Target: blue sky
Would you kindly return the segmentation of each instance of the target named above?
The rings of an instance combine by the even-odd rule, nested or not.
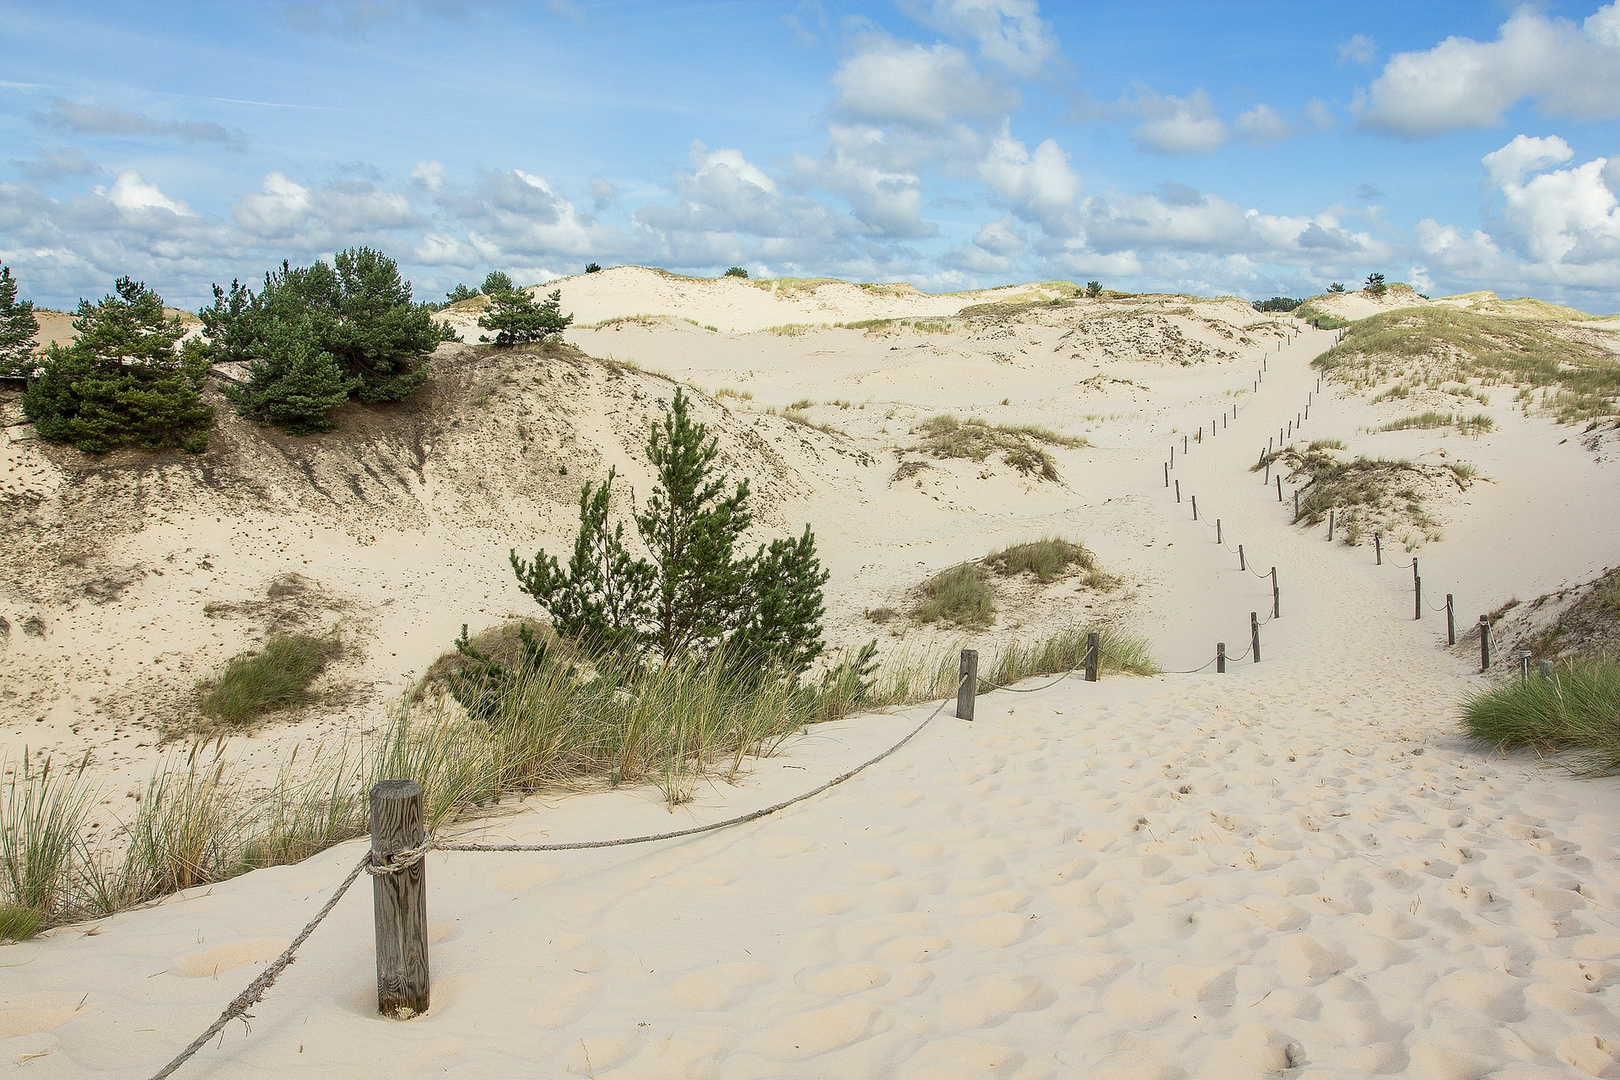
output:
[[[144,278],[173,303],[195,308],[213,284],[367,243],[396,256],[424,300],[499,268],[526,282],[578,272],[586,262],[648,264],[703,275],[740,263],[753,273],[909,281],[932,291],[1059,277],[1135,290],[1304,295],[1378,271],[1435,295],[1480,288],[1547,297],[1602,311],[1620,310],[1620,10],[1591,3],[1227,3],[1039,4],[1032,0],[496,4],[448,0],[230,4],[92,3],[0,3],[0,254],[35,301],[58,307],[104,293],[120,273]]]

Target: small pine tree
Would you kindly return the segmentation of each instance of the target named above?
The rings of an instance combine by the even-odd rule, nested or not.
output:
[[[831,575],[821,567],[809,525],[799,537],[773,540],[768,548],[762,545],[748,564],[744,597],[734,631],[727,637],[726,648],[734,662],[744,665],[771,661],[798,675],[822,653],[821,621],[825,613],[823,587]]]
[[[455,288],[446,294],[446,304],[454,304],[481,295],[481,291],[477,288],[471,288],[459,282]]]
[[[241,388],[231,387],[229,395],[242,414],[258,422],[280,426],[292,434],[308,434],[332,429],[331,411],[344,404],[359,382],[357,378],[345,375],[333,354],[321,348],[311,320],[307,315],[299,324],[281,320],[268,320],[256,345],[257,357],[249,363],[249,384]]]
[[[173,446],[195,453],[205,450],[214,408],[198,403],[211,358],[209,350],[194,338],[181,349],[175,347],[184,334],[178,317],[165,319],[161,297],[143,284],[124,277],[115,282],[115,292],[96,304],[81,299],[73,325],[78,337],[68,347],[53,345],[23,396],[23,410],[46,441],[71,443],[86,453],[102,453],[121,445],[136,445],[152,450]]]
[[[515,291],[516,287],[511,279],[506,273],[499,271],[492,271],[486,277],[482,286],[483,294],[492,298],[498,294]]]
[[[588,274],[601,272],[603,268],[599,263],[591,262],[585,266],[584,272]]]
[[[734,277],[746,279],[749,277],[748,271],[744,268],[740,266],[732,266],[725,271],[723,276]]]
[[[0,262],[0,378],[28,378],[38,366],[34,354],[39,326],[30,301],[17,302],[17,284],[9,268]]]
[[[1332,293],[1342,293],[1346,291],[1345,287],[1342,283],[1334,282],[1328,287],[1327,292]]]
[[[1374,296],[1382,296],[1386,290],[1385,279],[1383,273],[1376,272],[1369,274],[1364,286],[1364,292]]]
[[[495,342],[497,346],[544,342],[561,334],[573,321],[573,315],[563,316],[560,311],[560,290],[554,290],[543,303],[537,304],[527,290],[509,290],[490,292],[491,308],[477,320],[480,328],[497,331]]]
[[[1099,281],[1094,280],[1087,283],[1084,293],[1087,298],[1098,298],[1103,290]]]

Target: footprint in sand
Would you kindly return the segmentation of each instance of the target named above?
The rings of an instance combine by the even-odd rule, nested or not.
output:
[[[716,1011],[730,1008],[749,996],[752,989],[769,981],[773,977],[770,969],[761,964],[742,962],[713,965],[694,971],[676,980],[668,988],[669,1000],[678,1007],[695,1011]]]
[[[816,915],[829,916],[841,914],[850,910],[858,904],[858,898],[852,893],[826,893],[805,898],[801,903],[806,910]]]
[[[943,1001],[942,1006],[949,1018],[961,1027],[982,1028],[997,1026],[1014,1013],[1041,1011],[1058,1000],[1055,991],[1043,980],[1034,976],[1014,977],[1001,975],[989,978],[977,984],[963,997]]]
[[[1025,1055],[1012,1047],[980,1042],[960,1036],[930,1042],[900,1068],[895,1075],[902,1080],[957,1080],[961,1077],[1011,1076],[1025,1060]]]
[[[208,978],[246,965],[267,963],[277,957],[288,945],[290,939],[278,938],[263,938],[237,942],[190,954],[170,963],[169,974],[190,978]]]
[[[1022,940],[1034,926],[1034,922],[1029,916],[1010,912],[1004,912],[980,919],[968,925],[962,936],[969,942],[985,949],[999,949],[1008,947]]]
[[[839,997],[886,985],[892,977],[889,971],[875,965],[863,963],[825,965],[801,969],[794,977],[795,984],[823,997]]]
[[[53,1030],[66,1024],[76,1016],[93,1011],[94,1005],[86,1002],[86,995],[66,993],[44,993],[11,998],[7,1003],[11,1007],[0,1010],[0,1039],[14,1038]]]
[[[879,1028],[887,1026],[878,1007],[867,1002],[849,1001],[799,1015],[778,1026],[763,1033],[754,1040],[754,1048],[763,1056],[781,1062],[802,1061],[846,1047],[867,1036],[876,1021]]]

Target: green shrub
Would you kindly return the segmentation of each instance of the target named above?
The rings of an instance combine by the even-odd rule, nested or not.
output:
[[[963,458],[979,462],[998,452],[1007,464],[1021,473],[1042,480],[1058,480],[1056,465],[1040,444],[1076,447],[1089,445],[1084,438],[1063,436],[1036,425],[990,425],[979,419],[960,420],[948,414],[941,414],[922,421],[918,429],[924,439],[919,448],[937,458]]]
[[[929,578],[918,588],[917,599],[910,612],[912,617],[922,623],[941,622],[971,629],[985,628],[993,623],[996,615],[996,601],[982,565],[975,562],[961,564],[942,571]]]
[[[1510,677],[1470,696],[1461,703],[1462,724],[1469,738],[1498,750],[1529,748],[1550,753],[1572,749],[1583,751],[1573,759],[1572,767],[1584,773],[1609,774],[1620,772],[1620,664],[1610,657],[1576,659],[1559,664],[1550,678],[1535,674],[1526,679]]]
[[[1265,312],[1292,312],[1304,302],[1299,299],[1279,296],[1275,296],[1266,300],[1252,302],[1252,306],[1258,311]]]
[[[1101,296],[1103,288],[1100,282],[1094,280],[1088,282],[1085,287],[1084,295],[1089,298],[1097,298]]]
[[[1471,417],[1458,413],[1442,413],[1431,410],[1420,414],[1400,418],[1380,425],[1374,430],[1378,432],[1388,432],[1414,429],[1428,430],[1446,427],[1455,427],[1461,435],[1477,435],[1494,430],[1494,421],[1489,415],[1481,413]]]
[[[182,348],[175,347],[184,333],[178,317],[165,319],[161,297],[141,283],[125,277],[115,282],[115,293],[94,304],[81,299],[73,325],[78,337],[68,346],[52,345],[23,395],[23,409],[43,440],[72,444],[86,453],[104,453],[118,446],[133,445],[150,450],[176,446],[190,453],[205,450],[214,409],[199,402],[210,361],[206,350],[194,338]]]
[[[469,287],[462,283],[458,283],[451,291],[446,294],[446,304],[455,304],[482,295],[481,289],[474,287]]]
[[[553,290],[544,302],[537,304],[527,290],[507,289],[488,292],[491,302],[489,310],[477,320],[481,328],[498,331],[494,342],[498,347],[530,343],[543,343],[562,334],[573,321],[573,315],[563,315],[560,311],[560,290]]]
[[[76,770],[53,770],[50,759],[40,768],[32,767],[26,759],[12,766],[12,772],[0,785],[0,917],[11,929],[0,929],[0,936],[27,936],[43,922],[64,916],[70,905],[72,888],[85,854],[80,832],[98,796],[85,780],[82,766]]]
[[[746,279],[750,276],[745,268],[739,266],[731,266],[724,272],[723,276]]]
[[[44,919],[43,913],[31,907],[0,902],[0,941],[20,941],[32,937],[42,926]]]
[[[299,633],[272,633],[261,649],[240,654],[228,660],[222,673],[213,683],[203,687],[198,708],[205,715],[232,727],[249,724],[267,713],[297,707],[315,699],[308,688],[342,649],[336,634],[321,636]]]
[[[601,272],[603,268],[600,264],[593,261],[587,264],[584,269],[585,274],[589,274]]]
[[[1049,583],[1076,571],[1084,573],[1086,586],[1097,589],[1107,589],[1117,580],[1102,572],[1094,555],[1084,545],[1052,536],[1033,541],[1014,545],[989,554],[985,560],[987,566],[1002,577],[1030,572],[1040,583]]]

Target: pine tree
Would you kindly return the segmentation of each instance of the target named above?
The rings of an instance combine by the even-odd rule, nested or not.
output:
[[[38,323],[30,301],[17,302],[17,285],[9,267],[0,262],[0,378],[27,378],[37,366],[34,356],[38,331]]]
[[[510,289],[488,293],[492,304],[487,313],[477,320],[480,328],[498,331],[494,342],[498,347],[534,342],[544,342],[562,333],[573,321],[573,315],[563,316],[560,311],[560,290],[554,290],[543,303],[537,304],[526,290]]]
[[[87,453],[102,453],[120,445],[134,444],[152,450],[175,445],[191,453],[205,450],[214,408],[198,403],[210,360],[209,350],[194,339],[177,351],[176,345],[185,334],[177,317],[165,319],[161,297],[143,284],[124,277],[115,282],[115,292],[94,305],[81,299],[73,325],[78,337],[67,347],[53,345],[44,359],[41,372],[24,393],[23,410],[46,441],[69,442]]]
[[[293,435],[330,430],[333,425],[329,413],[345,403],[359,380],[344,373],[332,353],[320,348],[308,315],[299,323],[267,319],[255,344],[256,358],[249,363],[249,383],[243,388],[232,387],[229,395],[242,414],[258,422],[280,426]]]
[[[516,288],[510,277],[502,271],[491,271],[486,277],[482,285],[482,293],[487,296],[492,297],[499,293],[513,292]]]
[[[717,444],[704,425],[691,419],[685,394],[678,389],[661,422],[653,426],[645,451],[658,476],[654,492],[634,521],[651,560],[632,555],[625,543],[623,524],[608,528],[609,491],[615,472],[600,485],[585,485],[580,494],[580,529],[567,572],[542,550],[529,562],[509,556],[522,588],[544,606],[559,634],[612,650],[650,652],[665,663],[722,648],[739,669],[773,668],[797,677],[822,653],[823,586],[828,578],[815,553],[814,537],[808,526],[798,538],[777,539],[751,556],[737,557],[737,543],[751,522],[746,481],[727,492],[728,479],[714,474]]]

